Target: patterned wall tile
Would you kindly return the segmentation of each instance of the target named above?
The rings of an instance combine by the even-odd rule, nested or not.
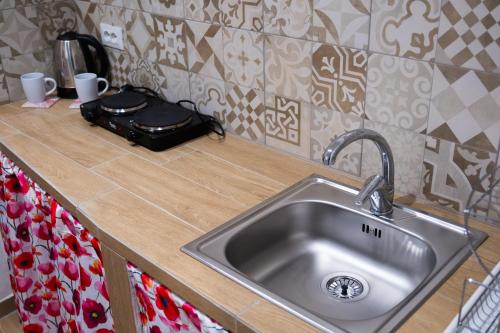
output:
[[[221,10],[221,23],[228,27],[230,27],[251,30],[259,32],[263,30],[263,13],[262,6],[263,0],[220,0],[221,2],[220,6]]]
[[[157,43],[155,37],[155,31],[154,18],[150,13],[130,10],[126,10],[124,14],[127,37],[127,49],[132,57],[146,59],[150,61],[156,61],[157,53]]]
[[[226,126],[226,122],[224,118],[227,106],[225,96],[225,88],[224,81],[218,80],[207,76],[190,73],[191,100],[195,102],[201,113],[213,115],[221,120],[224,126]]]
[[[367,68],[367,53],[364,51],[324,44],[315,43],[313,48],[312,63],[312,94],[311,98],[314,105],[347,113],[351,112],[360,116],[364,113],[364,108]]]
[[[357,116],[323,108],[313,107],[311,118],[311,137],[310,146],[311,144],[310,158],[315,161],[321,162],[323,153],[326,148],[334,138],[348,131],[361,128],[363,127],[363,119]],[[360,140],[343,149],[333,166],[334,168],[356,176],[360,176],[361,166],[361,160],[362,144]]]
[[[397,1],[377,0],[373,0],[371,17],[370,40],[370,49],[374,51],[394,55],[426,60],[434,59],[437,39],[440,5],[440,0],[403,0]]]
[[[160,64],[158,64],[158,69],[160,84],[160,91],[163,96],[169,101],[174,102],[184,99],[190,99],[189,73],[187,71]]]
[[[155,28],[155,32],[157,43],[157,53],[156,62],[181,69],[187,69],[188,63],[187,57],[188,53],[186,38],[186,25],[184,20],[164,16],[154,15]]]
[[[495,152],[498,148],[498,143],[500,139],[500,75],[493,74],[440,65],[435,67],[434,78],[428,128],[428,133],[434,137],[443,139],[475,148]]]
[[[17,7],[14,9],[2,10],[0,13],[0,56],[3,58],[8,57],[12,57],[23,54],[30,53],[44,49],[48,46],[43,37],[38,25],[39,13],[38,7],[32,6],[28,7]]]
[[[266,91],[279,96],[288,97],[307,102],[310,102],[311,80],[311,53],[312,43],[307,41],[283,37],[273,36],[266,36],[265,43],[265,69]]]
[[[15,57],[2,59],[5,74],[5,78],[7,85],[11,102],[25,98],[24,92],[21,84],[20,77],[22,74],[35,71],[44,73],[49,76],[54,77],[53,66],[53,53],[51,49],[37,52],[30,54],[20,55]]]
[[[124,3],[124,0],[100,0],[100,3],[106,5],[118,7],[123,7]]]
[[[123,2],[123,7],[128,9],[139,10],[141,9],[141,4],[144,3],[149,3],[152,1],[150,0],[122,0]]]
[[[471,149],[445,140],[427,137],[425,148],[425,154],[422,173],[421,196],[426,199],[447,207],[457,210],[462,211],[472,190],[476,190],[479,194],[484,193],[489,186],[491,181],[491,176],[494,169],[495,161],[495,154],[475,149]],[[480,179],[486,175],[486,180],[481,183]]]
[[[95,36],[99,36],[99,28],[98,26],[102,15],[99,4],[86,1],[74,0],[76,6],[77,12],[77,25],[79,33],[85,33],[90,34]]]
[[[363,49],[368,48],[369,31],[371,0],[354,0],[342,1],[320,0],[314,0],[313,21],[310,33],[313,40],[321,42]]]
[[[310,105],[302,102],[296,99],[292,99],[275,95],[266,95],[266,144],[273,147],[307,158],[310,158]]]
[[[185,0],[185,14],[187,19],[190,19],[210,23],[215,23],[217,24],[221,22],[221,18],[222,14],[220,8],[220,0]]]
[[[151,12],[169,16],[179,17],[184,18],[184,0],[151,0],[145,1],[141,0],[141,3],[144,7],[148,2],[151,3]]]
[[[307,36],[312,23],[312,0],[289,0],[285,1],[281,0],[264,0],[264,31],[268,33],[279,34],[290,37],[301,38]]]
[[[394,126],[422,133],[426,132],[431,94],[433,69],[432,65],[428,62],[376,54],[371,54],[368,61],[368,75],[366,103],[365,112],[368,119]]]
[[[0,104],[3,104],[9,102],[9,98],[8,89],[6,81],[5,74],[3,67],[4,66],[0,64]]]
[[[122,6],[122,8],[106,5],[100,5],[101,17],[101,21],[98,23],[106,23],[115,26],[121,27],[126,32],[125,17],[125,10]]]
[[[157,92],[160,92],[160,80],[157,65],[147,60],[139,58],[130,57],[130,64],[128,78],[130,84],[141,87],[146,87],[151,89]]]
[[[120,87],[128,83],[129,79],[130,65],[130,57],[127,53],[112,49],[106,49],[110,60],[111,66],[110,74],[111,82],[111,86],[116,87]]]
[[[218,25],[213,25],[199,22],[187,21],[187,36],[188,50],[189,68],[193,73],[197,73],[213,77],[220,80],[224,80],[223,47],[223,38],[222,27]]]
[[[44,4],[39,7],[39,25],[41,32],[43,38],[47,44],[53,45],[58,35],[66,31],[77,30],[77,18],[76,14],[77,10],[74,1],[67,1],[58,1]]]
[[[227,106],[224,117],[226,124],[228,130],[247,139],[263,143],[265,142],[265,117],[264,94],[263,90],[242,87],[231,83],[226,83],[226,98]]]
[[[16,0],[0,0],[0,8],[1,10],[6,9],[14,8],[16,5]]]
[[[478,1],[446,0],[442,6],[439,33],[437,55],[437,61],[478,70],[492,71],[496,71],[500,70],[500,2],[489,0]]]
[[[395,127],[386,125],[368,120],[365,120],[364,127],[375,131],[381,134],[388,142],[394,155],[395,169],[395,188],[398,193],[417,195],[419,192],[422,164],[424,152],[425,136],[421,134],[416,133]],[[363,179],[375,174],[381,174],[382,170],[382,164],[379,151],[371,141],[363,140],[362,166],[361,175]]]
[[[263,52],[264,44],[264,39],[262,34],[244,30],[237,29],[225,28],[223,37],[224,41],[224,62],[225,66],[226,80],[246,87],[263,89],[264,85],[264,56]]]

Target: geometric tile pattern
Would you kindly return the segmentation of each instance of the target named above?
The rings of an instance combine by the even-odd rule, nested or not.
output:
[[[309,102],[311,96],[310,92],[311,86],[311,53],[312,43],[307,41],[284,37],[274,36],[267,35],[265,42],[265,69],[266,91],[273,94],[294,99],[298,99],[302,101]]]
[[[377,54],[370,54],[368,62],[368,79],[367,84],[365,114],[368,119],[420,133],[426,133],[432,85],[433,66],[427,62]]]
[[[479,72],[441,65],[437,65],[435,70],[429,118],[428,133],[434,137],[465,145],[470,147],[493,152],[497,151],[500,138],[500,76],[483,72]]]
[[[398,193],[418,195],[419,191],[419,186],[421,178],[422,163],[424,154],[425,136],[414,132],[368,120],[364,120],[364,128],[373,130],[379,133],[386,139],[390,146],[394,157],[395,183],[395,189]],[[362,165],[361,175],[363,179],[375,174],[381,174],[382,170],[382,166],[379,152],[375,145],[370,141],[364,140],[363,144]]]
[[[227,129],[236,134],[253,141],[264,143],[265,139],[265,117],[264,94],[261,90],[243,87],[233,84],[226,84],[226,96],[227,108],[225,114],[225,118]]]
[[[110,73],[111,81],[111,86],[116,87],[120,87],[124,85],[129,82],[130,62],[130,57],[127,53],[114,50],[108,50],[108,55],[110,59],[111,67]]]
[[[140,58],[151,61],[157,61],[157,43],[155,37],[155,25],[153,16],[149,13],[130,10],[125,10],[124,14],[127,37],[127,49],[131,56],[136,58]]]
[[[310,106],[297,100],[274,95],[266,95],[266,144],[304,157],[309,159],[310,151]]]
[[[41,50],[47,47],[47,45],[38,26],[38,7],[34,6],[28,7],[18,7],[14,9],[2,10],[0,13],[0,56],[3,58],[16,56]]]
[[[65,31],[75,31],[77,28],[76,6],[74,2],[70,0],[66,0],[64,1],[60,1],[52,2],[39,6],[39,25],[42,36],[46,43],[50,45],[54,44],[56,39],[59,34]]]
[[[19,100],[25,98],[24,92],[20,80],[20,76],[25,73],[36,71],[44,73],[48,76],[54,77],[53,68],[53,54],[52,49],[46,49],[46,50],[28,54],[20,55],[15,57],[2,59],[2,63],[5,74],[5,78],[9,92],[9,96],[11,101]]]
[[[311,159],[321,163],[323,152],[329,144],[331,140],[347,131],[362,128],[363,124],[363,118],[354,115],[323,108],[313,107],[311,118],[311,140],[310,144],[311,148]],[[356,141],[343,149],[340,153],[332,167],[356,176],[360,176],[362,143],[360,141]]]
[[[366,49],[368,45],[369,33],[370,12],[371,0],[365,0],[335,1],[327,0],[314,0],[313,22],[310,34],[313,40],[325,43],[351,47],[361,49]]]
[[[401,0],[397,1],[377,0],[372,0],[372,6],[370,36],[370,50],[392,55],[425,60],[430,60],[434,59],[437,40],[440,8],[440,0]]]
[[[262,7],[263,0],[221,0],[221,5],[220,3],[222,17],[221,19],[221,23],[228,27],[244,29],[260,32],[263,28]]]
[[[250,31],[238,29],[224,28],[224,62],[225,66],[226,80],[246,87],[263,89],[264,83],[264,54],[263,56],[264,40],[262,34]]]
[[[7,84],[5,79],[5,75],[2,64],[1,66],[0,64],[0,102],[1,104],[5,103],[9,101],[9,97]]]
[[[87,1],[75,0],[75,4],[77,9],[77,21],[78,31],[81,33],[85,33],[90,34],[95,36],[99,36],[99,30],[98,26],[101,19],[101,13],[99,4]]]
[[[189,76],[189,72],[161,64],[158,64],[158,73],[160,84],[160,92],[167,100],[175,103],[176,102],[183,99],[190,99]]]
[[[491,178],[495,165],[495,154],[462,146],[446,140],[438,139],[427,137],[423,167],[421,190],[421,196],[426,199],[459,211],[463,210],[471,191],[474,189],[479,195],[487,190],[491,182]],[[481,183],[480,181],[483,177],[487,178]]]
[[[220,23],[221,19],[220,0],[186,0],[185,5],[185,10],[186,18],[189,19],[210,23]]]
[[[214,78],[198,74],[190,73],[191,100],[195,102],[200,112],[206,114],[213,115],[222,121],[225,127],[226,125],[225,115],[226,111],[226,107],[225,88],[224,81],[215,79]]]
[[[142,87],[146,87],[158,92],[160,91],[160,80],[158,74],[157,65],[146,60],[140,58],[130,57],[130,69],[128,77],[129,81],[132,85]]]
[[[493,71],[500,69],[500,2],[491,0],[485,1],[446,0],[442,6],[439,32],[437,60],[439,62],[451,63],[455,65],[478,70]]]
[[[285,1],[281,0],[264,0],[264,31],[268,33],[284,35],[290,37],[301,38],[305,37],[308,33],[312,23],[312,0],[289,0]]]
[[[156,60],[158,63],[167,65],[181,69],[187,69],[187,50],[185,20],[156,15],[154,16],[155,26],[155,32],[157,43],[157,51]]]
[[[367,63],[367,54],[365,51],[316,43],[314,47],[312,59],[312,103],[317,106],[324,107],[347,113],[351,112],[359,116],[363,115],[364,109]]]
[[[187,21],[187,37],[188,51],[189,69],[191,72],[206,75],[220,80],[224,80],[223,47],[223,36],[221,26],[191,21]]]

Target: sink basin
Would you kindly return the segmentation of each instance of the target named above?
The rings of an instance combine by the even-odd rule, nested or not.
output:
[[[322,330],[337,332],[389,332],[395,330],[471,253],[464,230],[461,226],[403,207],[395,207],[391,218],[374,217],[366,207],[355,206],[354,201],[357,190],[318,176],[313,175],[225,224],[183,247],[183,251],[296,315]],[[487,237],[483,232],[471,230],[472,245],[476,247]]]

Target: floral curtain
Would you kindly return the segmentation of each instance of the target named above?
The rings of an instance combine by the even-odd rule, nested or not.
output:
[[[0,154],[0,230],[8,260],[11,285],[22,324],[25,333],[114,333],[108,294],[105,281],[99,241],[90,234],[79,222],[8,159],[5,155]]]
[[[221,333],[228,332],[224,328],[169,290],[168,288],[154,280],[147,274],[141,271],[129,262],[128,267],[129,276],[133,293],[135,297],[134,303],[140,324],[142,333],[169,333],[173,332],[188,333],[193,333],[197,332],[206,333]]]

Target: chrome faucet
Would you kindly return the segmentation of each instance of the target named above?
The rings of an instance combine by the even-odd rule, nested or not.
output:
[[[322,160],[325,165],[330,165],[334,163],[340,151],[350,144],[357,140],[366,139],[373,141],[377,147],[381,155],[383,171],[383,175],[375,175],[368,178],[363,187],[359,192],[354,203],[361,206],[369,197],[370,201],[370,211],[377,216],[386,216],[391,214],[393,209],[394,187],[394,162],[392,152],[388,143],[382,136],[373,130],[365,129],[357,129],[345,133],[339,136],[331,142],[329,146],[324,151]]]

